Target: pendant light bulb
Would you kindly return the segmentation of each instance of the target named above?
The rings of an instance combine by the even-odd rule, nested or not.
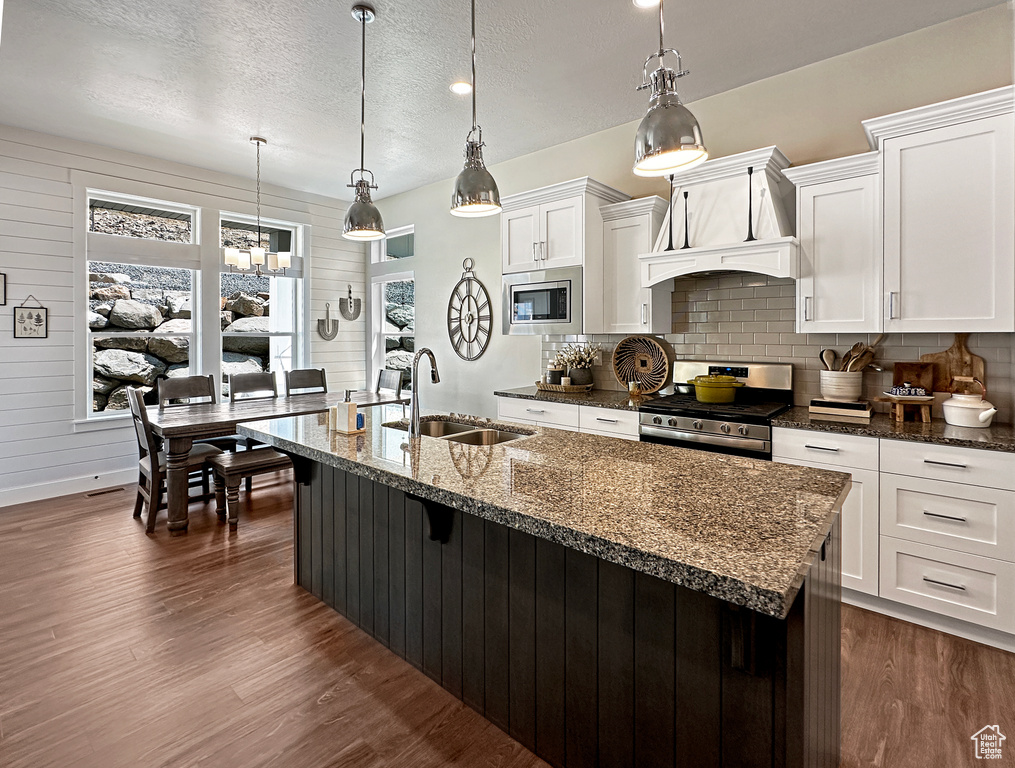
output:
[[[501,211],[499,190],[493,177],[485,166],[482,153],[482,130],[477,121],[476,96],[476,39],[475,0],[471,0],[471,11],[472,77],[471,81],[473,126],[466,139],[464,168],[456,179],[451,202],[451,214],[459,217],[474,218],[495,215]]]
[[[375,10],[369,5],[359,4],[352,8],[353,18],[361,24],[362,32],[361,57],[361,118],[360,167],[352,172],[349,187],[355,189],[355,198],[346,213],[343,230],[343,237],[356,241],[372,241],[385,239],[385,235],[382,217],[371,198],[371,189],[377,189],[372,172],[364,168],[365,146],[365,69],[366,65],[365,34],[366,25],[376,18]]]
[[[652,89],[649,108],[636,133],[634,174],[641,176],[666,176],[692,168],[707,160],[708,156],[699,125],[693,114],[680,101],[676,87],[676,80],[690,73],[683,69],[679,52],[664,45],[663,0],[659,0],[659,50],[647,57],[643,71],[643,82],[637,90]],[[663,60],[668,52],[677,57],[677,70],[667,67]],[[656,69],[649,75],[649,63],[656,61]]]

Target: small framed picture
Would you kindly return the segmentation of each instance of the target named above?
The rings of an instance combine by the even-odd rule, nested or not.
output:
[[[0,273],[0,306],[6,305],[6,274]]]
[[[14,328],[14,338],[35,339],[48,338],[48,310],[43,307],[34,307],[18,306],[13,308]]]

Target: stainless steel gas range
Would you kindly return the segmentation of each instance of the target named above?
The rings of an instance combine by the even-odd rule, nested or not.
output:
[[[788,364],[719,362],[703,360],[683,360],[673,363],[673,379],[677,387],[698,375],[733,375],[746,386],[737,389],[735,402],[727,404],[700,403],[696,400],[693,387],[689,393],[677,392],[654,399],[639,406],[640,441],[650,442],[771,460],[771,420],[792,406],[792,366]]]

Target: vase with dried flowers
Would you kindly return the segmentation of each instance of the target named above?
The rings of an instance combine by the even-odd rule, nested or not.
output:
[[[556,358],[556,364],[567,368],[572,386],[587,385],[593,383],[592,367],[595,363],[601,350],[601,345],[585,342],[581,344],[570,344],[558,352]]]

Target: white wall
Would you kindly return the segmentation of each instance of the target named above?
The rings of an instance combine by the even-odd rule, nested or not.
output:
[[[796,165],[867,151],[860,120],[1010,84],[1012,80],[1012,9],[1000,6],[704,99],[690,105],[700,122],[713,158],[774,144],[778,145]],[[416,344],[433,348],[441,366],[442,383],[435,386],[424,380],[420,392],[425,407],[492,416],[496,411],[494,389],[533,384],[541,369],[539,337],[505,337],[500,334],[500,276],[499,217],[474,220],[455,219],[447,213],[452,186],[451,179],[379,201],[388,227],[416,224],[416,255],[411,261],[416,274]],[[636,121],[490,167],[504,196],[586,175],[636,197],[652,194],[666,195],[666,182],[635,177],[631,172]],[[483,359],[469,363],[456,358],[445,330],[446,303],[466,257],[475,258],[477,274],[493,295],[496,332]],[[497,126],[486,125],[487,160],[497,159]]]
[[[0,272],[7,274],[7,306],[0,308],[0,506],[136,480],[137,447],[128,421],[113,429],[85,429],[74,424],[74,402],[83,392],[74,377],[74,356],[87,353],[73,344],[75,323],[83,323],[86,303],[74,296],[75,270],[84,268],[74,257],[71,172],[78,171],[179,190],[172,198],[186,204],[188,195],[197,193],[236,213],[253,213],[253,181],[51,136],[0,126]],[[338,338],[327,343],[316,334],[316,319],[323,315],[326,300],[334,307],[351,282],[355,295],[364,295],[364,249],[340,238],[346,204],[334,199],[263,185],[262,200],[276,218],[284,218],[287,211],[310,222],[311,309],[310,347],[313,364],[326,367],[332,389],[363,386],[365,378],[364,320],[342,324]],[[12,332],[12,306],[21,303],[30,293],[49,309],[50,337],[44,340],[14,340]]]

